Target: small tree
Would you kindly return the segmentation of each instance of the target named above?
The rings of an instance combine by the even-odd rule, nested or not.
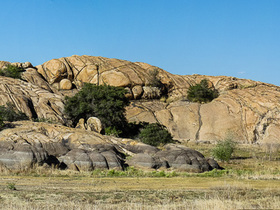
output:
[[[149,145],[156,146],[163,145],[169,143],[173,143],[174,141],[171,135],[168,131],[164,126],[157,123],[153,123],[145,126],[140,132],[139,137],[142,142]]]
[[[203,79],[200,83],[190,87],[188,90],[188,92],[187,99],[193,102],[206,103],[211,101],[215,98],[217,98],[219,94],[218,93],[214,88],[210,88],[208,84],[208,80],[207,79]]]
[[[225,140],[221,141],[220,140],[212,151],[212,153],[213,157],[219,160],[224,161],[229,161],[235,149],[236,144],[237,143],[233,141],[231,136],[227,136]]]
[[[21,77],[21,73],[25,70],[22,68],[20,68],[16,66],[10,64],[8,65],[2,69],[0,69],[0,76],[10,77],[13,78],[18,79],[22,79]]]
[[[97,86],[93,84],[85,83],[82,89],[74,96],[65,98],[65,112],[69,117],[72,121],[74,126],[77,124],[80,118],[84,118],[86,120],[90,117],[94,116],[100,119],[104,127],[104,128],[111,127],[110,129],[122,130],[127,123],[124,113],[125,113],[125,108],[129,103],[128,99],[124,96],[126,92],[124,88],[105,85],[103,86]]]

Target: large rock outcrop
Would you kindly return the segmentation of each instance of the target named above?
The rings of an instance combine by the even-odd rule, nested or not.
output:
[[[168,151],[169,156],[166,156],[164,151],[160,152],[160,150],[154,147],[128,139],[121,139],[108,136],[104,136],[96,132],[75,128],[71,128],[56,124],[42,123],[27,121],[20,121],[9,124],[11,128],[7,128],[0,132],[0,166],[12,170],[22,170],[30,168],[36,165],[43,165],[47,166],[56,165],[57,167],[78,170],[90,171],[96,169],[116,169],[121,170],[128,166],[127,163],[131,166],[141,166],[147,169],[156,169],[160,167],[179,169],[184,169],[184,171],[201,172],[214,169],[208,162],[199,152],[186,148],[180,149],[179,153],[177,152],[178,148],[175,146],[169,146]],[[148,162],[156,158],[159,162],[156,166]],[[132,159],[126,163],[126,154],[132,156]],[[139,161],[139,156],[150,156],[150,159],[146,157]],[[178,162],[177,159],[183,160]]]
[[[51,118],[62,123],[66,123],[62,113],[63,107],[63,95],[73,94],[86,82],[97,84],[105,84],[125,87],[128,91],[128,97],[135,99],[144,99],[159,98],[163,93],[161,89],[150,87],[149,80],[149,72],[155,69],[159,72],[158,76],[162,84],[164,84],[166,101],[162,100],[133,100],[127,110],[127,117],[129,121],[159,122],[167,127],[175,138],[182,141],[192,140],[197,141],[204,140],[215,141],[225,138],[228,132],[234,135],[235,140],[248,143],[280,143],[279,105],[280,87],[259,82],[231,77],[219,76],[187,75],[183,76],[171,74],[157,67],[144,63],[90,56],[72,56],[51,60],[34,68],[29,62],[12,64],[26,68],[23,77],[27,82],[1,77],[0,85],[1,105],[11,102],[21,111],[25,112],[30,117]],[[199,82],[203,79],[208,79],[213,87],[219,91],[219,97],[207,104],[190,103],[186,99],[188,87]],[[0,68],[8,64],[8,62],[0,62]]]
[[[57,59],[53,59],[41,65],[37,66],[38,71],[52,86],[58,89],[62,86],[60,83],[66,79],[72,83],[74,87],[81,87],[84,82],[126,87],[129,91],[129,97],[135,99],[158,98],[162,95],[157,90],[151,93],[149,85],[149,71],[157,69],[159,73],[158,75],[161,82],[167,88],[166,95],[166,102],[152,101],[133,101],[127,110],[127,117],[131,122],[136,121],[159,122],[166,126],[176,139],[181,140],[208,140],[213,141],[222,139],[226,137],[227,133],[231,133],[235,136],[235,140],[250,143],[255,143],[280,142],[280,132],[279,111],[280,87],[259,82],[231,77],[219,76],[187,75],[183,76],[171,74],[157,67],[147,64],[139,62],[134,63],[129,61],[90,56],[71,56]],[[191,103],[186,100],[187,91],[190,86],[200,82],[203,79],[208,79],[213,86],[219,91],[220,96],[210,103],[204,104]]]

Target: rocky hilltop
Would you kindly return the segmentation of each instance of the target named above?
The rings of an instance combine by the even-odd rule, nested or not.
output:
[[[237,140],[248,143],[256,143],[279,142],[280,131],[279,118],[279,110],[280,88],[270,84],[232,77],[219,76],[187,75],[182,76],[169,73],[159,68],[145,63],[135,62],[135,63],[123,60],[89,56],[73,56],[63,58],[50,60],[43,64],[36,67],[38,71],[45,79],[51,87],[60,90],[79,88],[85,82],[97,84],[105,84],[124,87],[129,91],[131,98],[142,100],[133,100],[127,110],[127,118],[131,121],[136,121],[159,122],[167,127],[175,138],[181,140],[203,140],[214,141],[224,138],[229,132],[233,134]],[[220,96],[210,103],[205,104],[191,103],[185,100],[188,88],[206,78],[212,83],[212,84],[219,92]],[[149,71],[154,70],[158,70],[160,79],[167,89],[167,101],[157,100],[150,100],[161,97],[161,93],[149,86]]]
[[[50,60],[34,68],[29,62],[12,64],[25,67],[24,77],[26,82],[3,77],[1,78],[0,94],[2,98],[1,105],[9,101],[16,105],[18,109],[26,113],[29,117],[50,118],[65,124],[65,120],[62,113],[64,95],[75,94],[85,81],[86,82],[100,85],[105,84],[124,87],[128,90],[128,97],[132,98],[131,104],[127,109],[127,117],[130,122],[137,121],[158,122],[166,126],[175,138],[182,141],[194,140],[199,141],[214,141],[224,138],[229,132],[233,134],[236,140],[247,143],[258,143],[279,142],[280,131],[279,122],[279,111],[280,87],[273,85],[234,77],[194,75],[174,75],[157,67],[144,63],[90,56],[75,56]],[[209,80],[212,86],[219,91],[219,97],[207,104],[192,103],[186,100],[187,91],[190,86],[198,83],[205,78]],[[164,95],[156,88],[149,85],[149,74],[150,70],[157,70],[161,82],[166,88]],[[0,62],[0,68],[7,64],[9,62]]]

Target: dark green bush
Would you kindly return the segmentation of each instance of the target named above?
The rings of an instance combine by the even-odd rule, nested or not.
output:
[[[7,65],[5,68],[1,69],[0,70],[0,76],[10,77],[13,78],[18,79],[22,79],[21,77],[21,73],[25,70],[22,68],[20,68],[16,66],[12,65]]]
[[[208,80],[204,79],[200,82],[200,83],[190,87],[188,91],[187,99],[190,101],[194,102],[205,103],[212,101],[213,99],[218,97],[218,91],[213,88],[210,88],[208,84]]]
[[[5,106],[0,106],[0,116],[3,122],[4,121],[8,121],[10,122],[22,120],[28,120],[28,117],[25,115],[26,114],[19,111],[15,111],[15,110],[14,106],[10,103],[6,103],[8,104]]]
[[[232,140],[232,137],[226,137],[226,139],[222,141],[219,141],[215,147],[212,151],[212,153],[213,157],[219,160],[224,161],[229,161],[235,149],[236,144],[237,143]]]
[[[74,96],[65,98],[65,112],[72,121],[74,126],[77,124],[80,118],[84,118],[86,120],[90,117],[94,116],[100,119],[102,123],[104,128],[110,127],[119,130],[123,130],[127,123],[124,113],[125,113],[125,108],[129,103],[128,99],[125,97],[126,89],[119,87],[115,87],[106,85],[102,86],[97,86],[93,84],[85,83],[82,89]]]
[[[157,123],[153,123],[145,126],[140,132],[139,137],[141,141],[141,142],[154,146],[158,146],[163,145],[169,143],[173,143],[174,141],[171,135],[168,131],[164,126]]]

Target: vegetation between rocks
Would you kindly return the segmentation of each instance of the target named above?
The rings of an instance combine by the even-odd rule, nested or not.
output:
[[[22,79],[21,74],[24,70],[23,68],[20,68],[16,66],[10,64],[5,67],[6,68],[0,69],[0,76],[10,77],[13,78],[18,79]]]
[[[139,136],[140,139],[143,143],[148,144],[153,146],[157,146],[164,145],[168,143],[174,143],[174,141],[171,135],[166,128],[158,123],[147,124],[143,129],[141,129]]]
[[[65,101],[65,112],[72,121],[74,126],[78,123],[79,119],[83,118],[86,120],[90,117],[96,117],[100,119],[105,129],[106,128],[111,127],[111,129],[115,129],[120,131],[124,130],[125,126],[127,125],[127,121],[124,114],[125,108],[129,103],[128,99],[125,96],[125,92],[126,92],[124,88],[110,86],[106,85],[98,86],[93,84],[85,83],[83,87],[75,96],[71,97],[66,96]]]
[[[200,83],[192,86],[188,89],[187,98],[189,101],[201,103],[205,103],[209,102],[218,97],[218,91],[211,87],[209,87],[209,82],[207,79],[203,79]]]
[[[15,111],[15,108],[13,104],[9,103],[7,103],[6,106],[0,106],[0,126],[2,127],[5,125],[4,121],[12,122],[15,121],[24,120],[28,120],[28,118],[25,114],[25,113],[19,111]]]
[[[112,135],[117,137],[121,136],[130,137],[134,137],[139,135],[139,139],[144,143],[154,146],[163,145],[169,143],[174,143],[171,135],[164,126],[157,123],[150,124],[146,123],[128,123],[125,117],[125,108],[129,103],[128,99],[125,96],[125,89],[106,85],[102,86],[97,86],[93,84],[85,83],[82,89],[74,96],[65,98],[65,112],[72,121],[74,126],[78,123],[79,119],[83,118],[86,120],[90,117],[94,116],[100,119],[103,125],[105,135]],[[156,72],[154,76],[158,75]]]

